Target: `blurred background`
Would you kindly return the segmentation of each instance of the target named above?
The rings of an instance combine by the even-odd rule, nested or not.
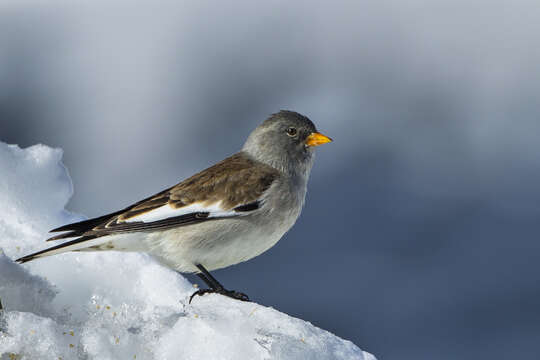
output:
[[[301,2],[275,1],[256,2],[160,1],[141,3],[129,1],[7,1],[0,3],[0,140],[25,146],[41,143],[65,149],[64,161],[71,174],[76,192],[67,208],[91,217],[116,210],[173,184],[237,151],[251,130],[272,113],[282,109],[296,110],[310,117],[334,142],[319,148],[304,211],[296,226],[274,248],[257,258],[214,274],[228,287],[248,293],[254,300],[311,322],[353,342],[383,359],[539,359],[540,335],[540,4],[537,0],[487,1],[442,0]]]

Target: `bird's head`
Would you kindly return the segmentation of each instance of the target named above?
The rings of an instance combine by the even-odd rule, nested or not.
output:
[[[313,122],[306,117],[298,113],[291,111],[282,110],[278,113],[272,115],[254,130],[250,135],[242,150],[259,160],[283,171],[294,171],[307,172],[311,169],[314,147],[333,141],[330,138],[318,132]]]

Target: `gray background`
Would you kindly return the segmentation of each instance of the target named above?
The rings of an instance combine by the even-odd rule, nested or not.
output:
[[[7,1],[0,3],[0,140],[25,146],[41,143],[65,149],[64,159],[73,179],[76,193],[67,208],[91,217],[116,210],[173,184],[238,150],[249,132],[270,113],[289,108],[309,116],[334,142],[319,148],[304,212],[297,224],[277,246],[254,260],[215,273],[229,287],[246,292],[256,301],[310,321],[358,344],[383,359],[537,359],[540,351],[539,221],[540,215],[540,6],[539,1],[438,1],[226,2],[161,1],[145,4],[126,1],[58,2]]]

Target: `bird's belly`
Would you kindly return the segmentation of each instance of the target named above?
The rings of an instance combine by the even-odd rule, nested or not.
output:
[[[224,221],[217,220],[177,229],[172,229],[162,233],[160,237],[149,238],[151,254],[164,264],[181,272],[199,272],[195,265],[201,264],[209,271],[233,265],[250,259],[261,254],[276,244],[279,240],[292,225],[296,218],[273,224],[259,224],[243,219]]]

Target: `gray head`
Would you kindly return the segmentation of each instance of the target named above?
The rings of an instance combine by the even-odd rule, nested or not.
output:
[[[333,140],[319,133],[311,120],[301,114],[291,111],[282,110],[278,113],[272,115],[267,119],[252,132],[244,145],[243,150],[258,160],[274,167],[279,170],[294,173],[303,173],[307,175],[311,169],[314,152],[314,147]]]

